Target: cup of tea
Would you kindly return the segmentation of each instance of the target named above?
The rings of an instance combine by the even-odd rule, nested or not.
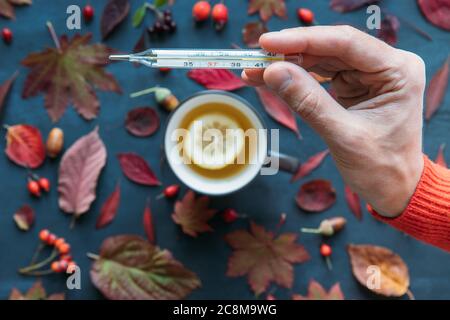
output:
[[[234,192],[242,188],[248,184],[261,172],[263,167],[274,163],[278,166],[293,172],[298,165],[298,161],[294,158],[273,152],[271,156],[268,147],[268,132],[262,119],[256,110],[244,99],[232,93],[216,90],[209,90],[197,93],[184,100],[180,105],[171,115],[167,123],[164,139],[165,154],[169,165],[177,177],[186,185],[197,192],[209,195],[222,195]]]

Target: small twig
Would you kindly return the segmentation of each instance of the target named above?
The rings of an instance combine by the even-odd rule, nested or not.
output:
[[[69,228],[72,229],[75,227],[76,223],[77,215],[75,214],[73,214],[71,220],[71,222]]]
[[[19,269],[19,273],[24,274],[26,274],[30,272],[40,268],[46,265],[52,261],[58,255],[58,251],[57,250],[53,250],[51,255],[49,257],[38,263]]]
[[[147,2],[146,1],[145,6],[146,8],[152,11],[157,15],[158,19],[164,18],[163,17],[163,15],[160,10],[157,9],[154,5]]]
[[[35,251],[35,252],[31,260],[30,265],[36,264],[35,263],[40,253],[44,247],[44,244],[42,243],[40,243]]]
[[[131,94],[130,95],[131,98],[134,98],[151,93],[156,91],[159,87],[157,86],[158,87],[154,87],[143,90],[136,92],[135,92]]]
[[[55,31],[55,30],[52,23],[49,21],[47,21],[46,24],[49,31],[57,49],[58,49],[59,53],[62,53],[62,51],[60,43]]]
[[[36,271],[28,272],[23,275],[34,276],[41,276],[48,275],[53,273],[53,270],[49,269],[45,270],[39,271]]]

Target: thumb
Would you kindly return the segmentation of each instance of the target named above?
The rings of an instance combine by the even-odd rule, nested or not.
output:
[[[346,121],[350,121],[350,114],[332,98],[326,90],[306,71],[302,68],[294,64],[286,62],[278,62],[269,66],[264,73],[264,81],[268,87],[276,93],[297,113],[311,126],[320,134],[327,136],[331,133],[335,135],[335,131],[346,126],[341,125]]]

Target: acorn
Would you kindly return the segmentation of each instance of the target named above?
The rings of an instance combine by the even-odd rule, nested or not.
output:
[[[302,228],[301,231],[305,233],[313,233],[320,234],[324,236],[332,236],[337,232],[343,229],[346,223],[346,219],[343,217],[334,217],[332,218],[323,220],[320,224],[318,228]]]
[[[155,87],[150,88],[137,92],[133,93],[129,96],[132,98],[138,97],[147,94],[153,93],[155,94],[155,98],[158,104],[168,111],[172,111],[178,107],[180,103],[176,96],[172,93],[170,89],[162,87],[157,86]]]
[[[63,131],[59,128],[53,128],[49,133],[46,144],[46,149],[48,156],[52,158],[55,158],[59,155],[63,148],[64,142],[64,135]]]

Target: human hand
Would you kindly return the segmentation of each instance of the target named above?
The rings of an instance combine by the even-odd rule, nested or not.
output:
[[[425,70],[423,60],[415,54],[394,48],[375,38],[352,27],[346,26],[315,26],[289,29],[262,35],[259,41],[262,48],[270,52],[287,54],[300,53],[304,56],[301,67],[287,62],[276,62],[264,70],[243,70],[242,77],[248,84],[257,86],[266,84],[290,105],[307,123],[313,127],[329,146],[331,153],[346,184],[363,198],[381,215],[392,217],[399,215],[406,207],[420,179],[423,168],[422,139],[422,120],[423,98],[425,83]],[[320,75],[333,78],[331,84],[336,93],[336,100],[306,71],[312,71]]]

